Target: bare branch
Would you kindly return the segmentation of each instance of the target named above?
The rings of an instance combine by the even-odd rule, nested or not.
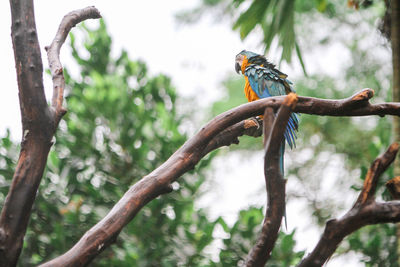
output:
[[[50,46],[46,47],[48,58],[50,70],[52,75],[53,85],[53,91],[52,102],[51,106],[54,108],[56,117],[57,123],[66,112],[66,110],[62,107],[65,84],[62,65],[59,58],[60,50],[67,36],[71,29],[81,22],[88,19],[92,19],[101,18],[100,12],[93,6],[82,9],[76,10],[71,12],[64,16],[61,22],[55,37],[52,42]]]
[[[311,267],[322,266],[336,250],[342,240],[348,235],[366,225],[391,222],[400,222],[400,201],[393,201],[381,203],[376,203],[373,195],[376,189],[376,184],[379,177],[389,166],[393,161],[398,151],[399,147],[398,143],[393,143],[384,154],[373,162],[367,174],[363,188],[355,204],[342,218],[329,220],[326,224],[324,232],[317,245],[311,253],[305,257],[299,265],[299,267]]]
[[[381,175],[389,166],[394,160],[397,152],[399,150],[399,146],[397,143],[393,143],[388,149],[382,156],[377,158],[372,164],[366,175],[364,182],[363,188],[355,204],[356,205],[364,204],[368,200],[372,198],[373,199],[375,193],[378,180]]]
[[[381,116],[392,115],[400,116],[399,102],[376,104],[371,104],[367,101],[374,95],[373,89],[363,89],[362,91],[349,98],[341,100],[333,100],[319,99],[307,97],[299,97],[299,102],[294,111],[296,112],[316,115],[331,116],[356,116],[377,115]]]
[[[155,170],[132,186],[105,217],[83,235],[81,239],[66,253],[42,265],[43,266],[83,266],[87,264],[97,255],[114,242],[122,228],[133,219],[143,206],[164,192],[168,192],[171,183],[190,170],[210,151],[228,143],[217,145],[218,135],[226,129],[250,117],[261,115],[268,106],[277,110],[284,101],[284,96],[278,96],[247,103],[218,115],[203,127],[196,135],[191,138],[165,162]],[[387,103],[375,105],[368,104],[364,98],[356,96],[371,95],[372,89],[367,89],[349,98],[341,100],[328,100],[306,97],[298,97],[298,102],[293,111],[311,114],[337,116],[395,115],[400,116],[400,103]],[[365,102],[361,107],[356,103]]]
[[[275,119],[273,111],[270,107],[266,108],[264,115],[264,135],[268,138],[265,145],[264,172],[268,199],[267,202],[267,208],[265,218],[260,235],[252,249],[249,253],[244,266],[264,266],[269,257],[277,239],[282,219],[285,209],[285,181],[280,170],[280,165],[281,147],[284,140],[283,135],[292,110],[295,106],[297,102],[297,95],[292,93],[285,97],[284,101]]]
[[[263,138],[264,149],[266,149],[269,141],[271,137],[273,127],[275,120],[274,112],[272,108],[271,107],[267,107],[264,113],[263,128],[264,140]]]
[[[16,70],[17,74],[19,93],[19,97],[21,112],[23,131],[30,128],[32,123],[42,120],[47,110],[47,106],[43,84],[43,68],[35,21],[33,5],[33,0],[29,1],[10,1],[11,13],[12,19],[11,34],[13,45]]]
[[[48,113],[48,108],[45,97],[43,83],[43,68],[37,34],[32,0],[22,1],[10,1],[12,20],[11,31],[17,75],[23,134],[19,159],[8,194],[4,203],[0,218],[0,266],[15,266],[21,251],[24,237],[31,212],[31,208],[42,176],[47,157],[51,144],[52,128],[53,122]]]
[[[208,144],[202,153],[205,155],[214,150],[220,147],[224,146],[228,146],[232,144],[239,144],[239,140],[238,137],[245,135],[249,136],[258,137],[262,135],[262,129],[260,125],[263,121],[255,121],[258,119],[255,118],[251,119],[244,120],[229,127],[221,132],[212,139]]]

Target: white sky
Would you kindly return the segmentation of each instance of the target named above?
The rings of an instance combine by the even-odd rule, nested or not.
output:
[[[197,96],[197,102],[200,107],[205,107],[217,97],[221,96],[222,88],[220,82],[226,77],[234,73],[234,56],[244,48],[258,52],[262,52],[256,41],[250,39],[243,43],[239,38],[238,33],[232,32],[228,22],[215,24],[207,20],[188,26],[178,26],[173,16],[177,12],[195,5],[197,0],[183,1],[157,1],[153,0],[139,1],[73,1],[35,0],[36,22],[45,69],[47,66],[47,58],[43,47],[51,43],[62,17],[70,11],[92,5],[97,7],[105,20],[113,41],[113,53],[119,53],[122,47],[128,51],[132,59],[140,58],[146,62],[151,73],[165,73],[171,77],[180,94],[184,96]],[[213,178],[225,191],[215,193],[202,203],[215,207],[210,211],[215,215],[222,215],[229,220],[236,218],[236,211],[251,204],[262,204],[265,200],[265,193],[260,195],[259,187],[263,188],[262,155],[256,153],[255,160],[243,161],[241,157],[233,156],[220,159],[214,166],[223,163],[225,167],[217,170]],[[13,140],[19,140],[21,136],[21,129],[15,68],[10,35],[10,20],[9,1],[0,1],[0,72],[3,88],[0,92],[0,136],[4,133],[6,128],[11,128]],[[297,232],[299,242],[306,240],[311,249],[320,235],[314,229],[300,234],[308,227],[304,224]],[[297,220],[295,215],[299,210],[298,206],[288,207],[289,230],[296,226]],[[72,62],[69,49],[64,45],[61,55],[62,64],[69,66]],[[333,259],[328,266],[357,266],[355,259],[349,261],[337,263]],[[51,97],[51,81],[49,75],[44,75],[47,99]],[[337,55],[333,50],[317,52],[328,60],[334,59]],[[283,69],[285,73],[299,72],[298,65],[290,70]],[[318,65],[307,65],[308,70],[321,69]],[[243,179],[253,178],[246,181],[248,186],[243,186]],[[240,171],[235,168],[238,163],[242,164]],[[325,67],[334,71],[335,67],[330,65]],[[228,158],[230,162],[222,162]],[[278,59],[273,57],[273,62]]]

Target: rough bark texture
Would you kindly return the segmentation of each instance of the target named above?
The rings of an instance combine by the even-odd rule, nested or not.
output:
[[[392,53],[392,59],[393,77],[392,86],[393,102],[400,102],[400,2],[397,0],[391,0],[386,3],[387,10],[385,18],[390,22],[385,24],[390,26],[390,34]],[[393,138],[395,142],[400,142],[400,117],[393,117]],[[397,226],[397,237],[398,249],[397,247],[398,262],[400,265],[400,223]],[[394,165],[394,174],[398,176],[400,173],[400,161],[396,161]]]
[[[33,0],[10,0],[12,20],[11,32],[18,84],[23,134],[20,153],[17,165],[8,194],[4,203],[0,218],[0,266],[15,266],[21,251],[24,237],[31,213],[31,209],[34,202],[37,190],[46,164],[48,153],[52,144],[52,139],[57,127],[58,123],[65,111],[62,107],[62,99],[60,105],[51,108],[47,105],[43,85],[43,68],[35,22]],[[68,35],[69,29],[63,34]],[[62,89],[58,90],[62,94]]]
[[[392,56],[393,78],[393,88],[392,86],[393,94],[393,102],[400,102],[400,1],[391,1],[391,38]],[[394,141],[400,142],[400,117],[393,117],[393,125]],[[396,162],[394,166],[395,166],[395,174],[400,176],[400,162]]]
[[[264,266],[267,261],[270,257],[273,248],[277,239],[281,223],[285,210],[285,181],[280,170],[280,148],[284,139],[283,135],[292,110],[295,106],[297,102],[297,96],[294,94],[289,94],[285,99],[275,119],[273,108],[266,108],[264,115],[264,130],[265,146],[264,169],[264,175],[266,184],[267,196],[267,206],[266,213],[261,232],[258,239],[246,258],[245,266]]]
[[[52,76],[53,86],[53,90],[52,101],[51,105],[55,114],[55,119],[57,124],[66,111],[63,107],[63,97],[65,85],[65,81],[63,73],[63,68],[59,58],[60,50],[67,37],[70,30],[82,21],[92,18],[100,18],[101,16],[98,10],[95,7],[91,6],[86,8],[73,11],[64,16],[59,26],[57,33],[50,46],[45,47],[47,52],[49,65]]]
[[[37,189],[41,179],[51,144],[54,121],[48,109],[44,93],[42,76],[43,70],[39,44],[36,29],[33,7],[33,1],[10,1],[12,20],[12,38],[19,91],[19,99],[22,119],[23,137],[19,159],[13,178],[11,186],[3,207],[0,219],[0,266],[12,266],[16,265],[22,246],[24,237],[31,213],[31,208],[34,201]]]

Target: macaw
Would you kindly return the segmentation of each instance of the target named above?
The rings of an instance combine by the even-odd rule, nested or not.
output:
[[[292,86],[292,82],[287,79],[287,75],[276,69],[274,64],[270,63],[264,56],[248,51],[244,50],[235,56],[235,69],[237,73],[241,72],[244,76],[245,82],[244,92],[249,102],[268,97],[275,96],[285,95],[291,92],[295,92]],[[299,119],[297,113],[292,113],[289,119],[284,135],[286,141],[291,148],[295,147],[296,132],[298,128]],[[280,161],[280,169],[282,176],[284,175],[283,166],[283,158],[285,147],[285,142],[283,141],[281,146]]]

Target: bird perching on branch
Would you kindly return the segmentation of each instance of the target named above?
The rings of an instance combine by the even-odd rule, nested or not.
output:
[[[241,72],[244,76],[245,82],[244,92],[249,102],[268,97],[284,95],[295,92],[292,86],[292,82],[287,79],[287,75],[276,69],[274,64],[268,62],[264,56],[249,51],[243,50],[235,57],[235,69],[237,73]],[[298,128],[298,117],[296,113],[292,113],[289,119],[284,135],[286,141],[291,148],[295,147],[296,132]],[[285,142],[283,141],[281,146],[280,155],[280,169],[282,176],[284,175],[283,166],[283,158],[285,146]]]

